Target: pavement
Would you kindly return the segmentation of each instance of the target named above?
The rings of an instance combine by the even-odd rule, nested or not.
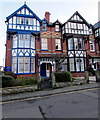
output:
[[[14,94],[2,96],[2,100],[0,99],[1,101],[0,102],[3,103],[11,103],[8,101],[12,101],[16,100],[14,101],[20,100],[32,98],[32,99],[35,98],[33,99],[40,97],[51,95],[62,93],[70,92],[75,91],[85,90],[88,89],[99,88],[100,86],[100,84],[98,83],[91,83],[87,84],[78,86],[75,86],[65,87],[57,89],[47,89],[42,91],[28,92],[16,94]],[[22,117],[27,118],[38,118],[45,119],[45,117],[42,111],[41,107],[36,105],[36,107],[35,105],[33,109],[33,107],[21,108],[23,109],[19,111],[19,109],[9,110],[6,114],[2,109],[2,118],[24,118]],[[28,115],[27,113],[28,111]],[[16,114],[17,112],[17,116]]]
[[[80,85],[76,86],[72,86],[60,88],[54,89],[47,89],[39,91],[31,92],[27,92],[16,94],[6,95],[2,96],[2,99],[0,99],[0,102],[4,102],[8,101],[19,100],[30,98],[40,97],[45,96],[52,95],[56,94],[69,92],[82,90],[96,88],[100,87],[100,83],[90,83],[88,84]]]

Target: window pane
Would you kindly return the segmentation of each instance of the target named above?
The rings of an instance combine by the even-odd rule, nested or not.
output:
[[[25,35],[21,34],[19,36],[19,47],[24,47],[24,36]]]
[[[30,35],[24,35],[25,37],[24,36],[25,40],[24,38],[25,45],[25,48],[29,48],[30,46]]]
[[[73,50],[73,38],[69,38],[71,39],[68,39],[68,48],[69,50]]]
[[[17,24],[18,24],[22,23],[20,21],[20,17],[17,17]]]
[[[48,49],[47,46],[48,46],[47,39],[46,38],[42,38],[41,41],[41,49],[47,50]]]
[[[17,64],[17,57],[13,57],[12,60],[12,70],[15,74],[16,72],[16,70],[17,66],[16,68]]]
[[[31,36],[31,48],[35,49],[35,37],[33,36]]]
[[[69,61],[70,67],[70,71],[75,71],[74,64],[74,58],[70,58]]]
[[[83,58],[80,58],[81,70],[82,71],[84,71],[84,62]]]
[[[81,49],[83,48],[82,39],[79,39],[78,42],[78,48]]]
[[[21,24],[24,24],[24,18],[22,16],[21,20]]]
[[[80,71],[80,59],[78,58],[75,59],[76,63],[76,71]]]
[[[17,46],[17,35],[14,35],[13,38],[13,48],[16,48]]]
[[[23,62],[24,64],[23,58],[25,57],[18,57],[18,73],[23,73],[24,71],[24,67]]]
[[[90,41],[90,51],[95,51],[94,43],[94,39],[93,41]]]
[[[35,72],[35,58],[31,58],[31,72]]]
[[[59,25],[56,25],[55,27],[55,31],[59,31]]]
[[[56,41],[56,50],[61,50],[61,40],[59,39],[55,39]]]
[[[24,73],[29,73],[30,71],[30,57],[24,57]]]

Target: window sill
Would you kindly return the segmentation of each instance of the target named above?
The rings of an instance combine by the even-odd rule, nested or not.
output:
[[[30,74],[35,74],[35,72],[31,72],[33,73],[16,73],[14,74],[19,75]]]
[[[57,51],[63,51],[61,50],[54,50]]]
[[[97,51],[91,51],[90,49],[90,53],[91,52],[93,53]]]
[[[41,51],[47,51],[49,50],[41,49]]]

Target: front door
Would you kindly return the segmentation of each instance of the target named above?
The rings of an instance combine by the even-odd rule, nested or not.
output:
[[[50,73],[52,72],[52,67],[50,63],[42,63],[41,66],[41,73],[40,71],[41,76],[46,77],[50,77]]]
[[[46,77],[46,63],[42,63],[41,66],[41,73],[40,71],[41,76]]]

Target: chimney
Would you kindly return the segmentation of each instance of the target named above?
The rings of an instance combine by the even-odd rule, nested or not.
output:
[[[45,12],[45,18],[49,23],[50,21],[50,13],[49,12]]]

